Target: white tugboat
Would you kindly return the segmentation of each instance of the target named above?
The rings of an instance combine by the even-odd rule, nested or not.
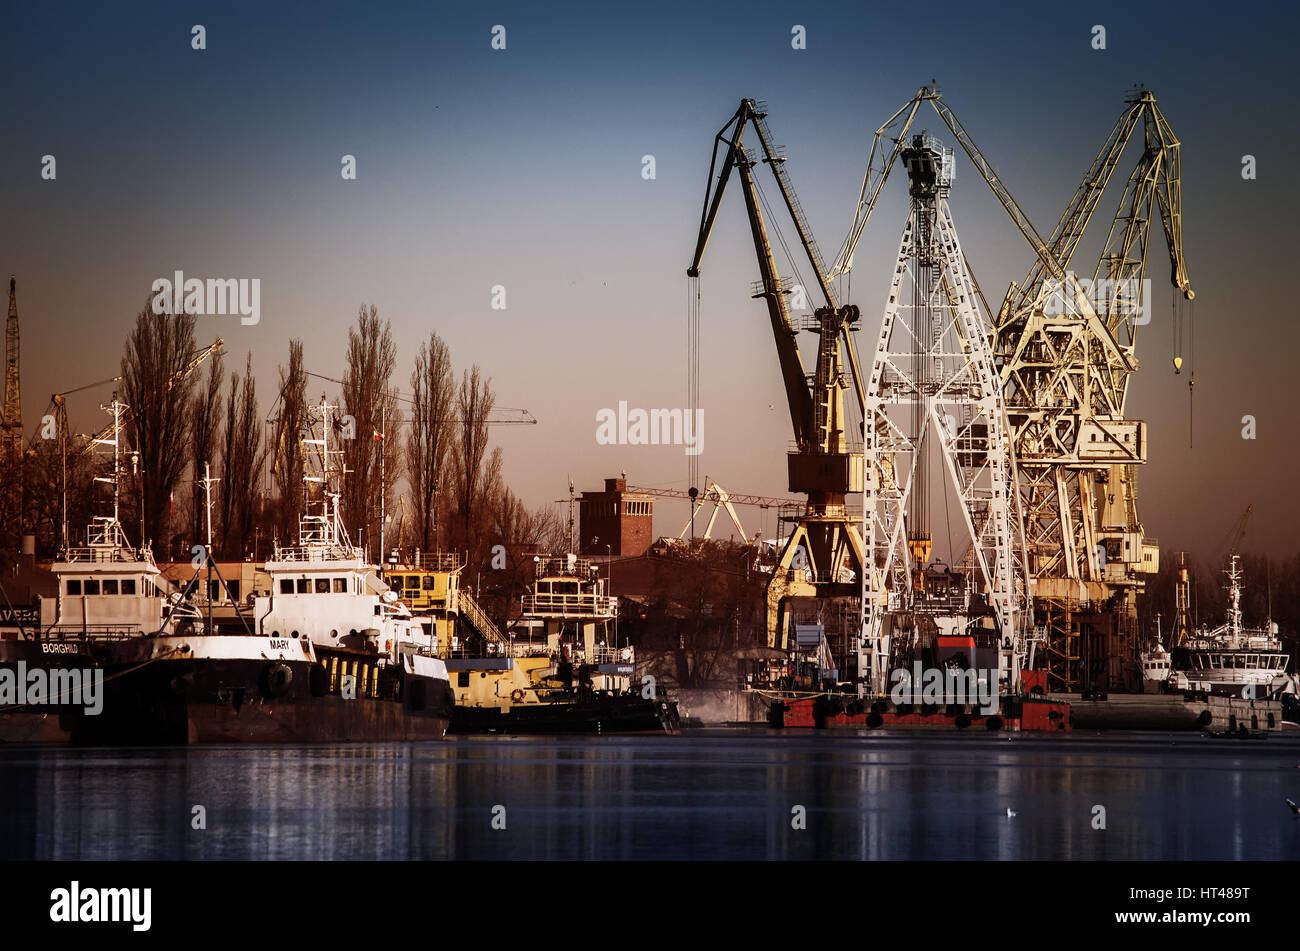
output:
[[[1225,623],[1215,628],[1191,631],[1184,641],[1175,647],[1172,685],[1178,689],[1263,699],[1285,691],[1291,683],[1287,670],[1289,656],[1283,650],[1276,622],[1268,620],[1264,628],[1248,628],[1243,625],[1240,606],[1242,574],[1238,555],[1234,553],[1227,571],[1229,601]],[[1186,570],[1181,569],[1178,585],[1186,586]]]
[[[1140,652],[1140,659],[1144,693],[1159,693],[1166,689],[1172,672],[1172,654],[1164,647],[1159,625],[1159,616],[1157,616],[1157,628],[1156,641],[1151,650]]]
[[[110,716],[95,724],[97,741],[174,743],[390,741],[443,738],[449,721],[453,695],[432,633],[397,598],[347,536],[338,513],[339,495],[332,483],[338,451],[330,448],[333,409],[323,399],[303,441],[308,462],[304,476],[306,503],[296,546],[277,549],[264,569],[271,579],[271,593],[257,598],[246,633],[203,633],[145,638],[123,644],[114,653],[114,669],[122,674],[109,694]]]
[[[0,676],[59,685],[36,703],[30,691],[26,703],[11,704],[0,701],[0,742],[62,743],[78,735],[86,712],[86,684],[104,671],[98,670],[118,644],[149,635],[201,629],[201,618],[172,588],[156,564],[149,545],[132,546],[119,519],[119,482],[123,467],[122,424],[128,407],[115,396],[100,407],[113,418],[112,427],[94,441],[96,448],[112,448],[112,469],[93,481],[112,489],[106,514],[92,517],[83,546],[69,543],[64,529],[64,542],[51,568],[57,586],[54,598],[41,599],[38,628],[0,641]]]

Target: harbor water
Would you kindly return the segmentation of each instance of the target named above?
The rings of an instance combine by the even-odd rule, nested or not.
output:
[[[54,860],[514,859],[638,860],[793,859],[891,860],[1094,859],[1123,860],[1280,860],[1300,856],[1300,823],[1285,801],[1300,801],[1300,735],[1289,732],[1255,740],[1212,738],[1193,733],[961,734],[754,730],[690,730],[679,736],[465,737],[425,743],[317,746],[100,749],[12,748],[0,751],[0,858]]]

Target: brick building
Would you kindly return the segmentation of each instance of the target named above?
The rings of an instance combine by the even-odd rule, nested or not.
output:
[[[579,499],[579,553],[585,555],[603,555],[607,553],[614,556],[635,557],[645,554],[653,540],[653,496],[627,492],[625,478],[607,478],[603,492],[583,492]]]

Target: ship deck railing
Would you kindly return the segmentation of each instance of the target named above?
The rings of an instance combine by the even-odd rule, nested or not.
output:
[[[536,556],[535,577],[540,580],[545,578],[590,580],[599,574],[599,567],[590,560],[576,556],[571,560],[566,556]]]
[[[448,571],[456,571],[464,568],[465,563],[460,554],[452,552],[422,552],[417,554],[415,562],[386,566],[385,571],[409,574],[423,572]]]
[[[530,616],[554,615],[570,617],[577,616],[591,616],[613,618],[617,609],[617,599],[611,596],[590,594],[536,594],[523,596],[523,615]]]
[[[43,631],[41,639],[51,641],[77,641],[86,640],[109,641],[125,640],[141,636],[146,633],[143,627],[139,625],[90,625],[72,624],[55,626]]]
[[[451,659],[498,659],[506,657],[519,658],[557,658],[559,653],[542,646],[518,644],[507,647],[489,643],[489,650],[479,650],[457,649],[447,652],[446,656]],[[490,650],[491,647],[496,647],[496,651]]]
[[[318,561],[355,560],[364,561],[364,552],[359,548],[336,543],[330,544],[323,543],[276,549],[270,562],[288,562],[292,563]]]
[[[113,546],[85,546],[66,548],[57,560],[69,563],[82,564],[111,564],[152,563],[147,552],[127,547]]]

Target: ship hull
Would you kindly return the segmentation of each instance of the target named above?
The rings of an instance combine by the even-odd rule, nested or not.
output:
[[[446,734],[453,695],[445,680],[405,674],[399,688],[381,696],[346,697],[330,691],[321,665],[305,660],[218,659],[165,660],[113,672],[102,715],[80,719],[71,740],[78,745],[183,745],[217,743],[317,743],[439,740]],[[276,680],[269,679],[274,668]]]
[[[581,734],[676,733],[681,725],[675,701],[666,700],[648,700],[635,696],[616,695],[595,697],[569,703],[565,702],[510,705],[506,708],[455,706],[449,732],[456,734]]]
[[[84,707],[79,699],[67,698],[73,702],[59,703],[0,703],[0,745],[59,745],[68,743],[84,714]],[[97,666],[82,644],[71,642],[47,642],[31,640],[2,640],[0,644],[0,668],[6,678],[25,679],[38,669],[47,675],[52,671],[77,669],[88,673]]]
[[[779,728],[803,728],[910,729],[960,731],[1059,732],[1072,730],[1070,704],[1037,697],[1002,699],[996,713],[986,715],[977,707],[966,705],[897,704],[882,700],[874,702],[820,696],[774,701],[769,710],[769,725]]]

